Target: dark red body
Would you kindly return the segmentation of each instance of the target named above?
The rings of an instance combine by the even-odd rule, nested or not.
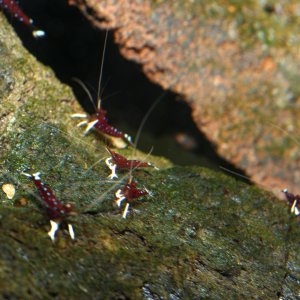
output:
[[[6,9],[12,16],[16,18],[20,21],[26,25],[31,25],[32,22],[30,18],[24,13],[15,0],[0,0],[0,7]]]
[[[294,204],[293,203],[296,199],[296,197],[300,197],[296,195],[296,196],[293,194],[286,191],[284,191],[284,195],[285,193],[286,198],[290,205]]]
[[[42,183],[41,180],[32,177],[32,179],[42,199],[43,199],[47,214],[51,220],[60,219],[66,217],[66,215],[72,211],[72,206],[69,204],[65,204],[56,198],[51,189],[47,186]]]
[[[92,118],[92,120],[98,120],[98,123],[95,124],[94,127],[101,132],[106,134],[110,136],[116,137],[123,138],[127,139],[127,135],[123,133],[117,129],[112,126],[109,125],[106,116],[107,112],[105,110],[101,109],[99,109]]]
[[[137,168],[152,167],[149,163],[136,160],[129,160],[127,159],[123,156],[111,150],[107,147],[107,149],[111,155],[113,161],[117,166],[119,169],[123,169],[127,170]]]
[[[122,193],[126,198],[129,203],[135,202],[134,201],[134,200],[142,196],[144,196],[148,194],[148,191],[145,189],[137,189],[136,187],[136,183],[132,180],[130,181],[128,180],[123,189]]]

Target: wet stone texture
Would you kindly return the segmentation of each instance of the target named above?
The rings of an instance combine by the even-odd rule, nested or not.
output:
[[[256,0],[240,1],[165,1],[161,0],[125,1],[70,0],[69,3],[77,5],[95,26],[114,29],[115,41],[119,44],[121,53],[127,58],[140,64],[145,74],[156,83],[182,95],[193,110],[192,116],[198,127],[216,147],[218,153],[244,171],[256,182],[277,193],[284,186],[297,193],[300,185],[299,156],[299,145],[291,139],[297,139],[300,133],[299,102],[300,57],[299,48],[300,4],[298,0],[281,1],[260,1]]]
[[[122,186],[125,179],[112,182],[107,179],[108,171],[103,161],[107,154],[97,134],[82,135],[82,129],[75,126],[69,114],[81,111],[68,87],[59,83],[51,71],[38,63],[25,51],[6,20],[0,14],[0,83],[1,89],[0,184],[13,184],[17,193],[11,199],[0,189],[0,297],[4,299],[277,299],[297,299],[300,292],[299,221],[289,216],[286,204],[269,193],[236,181],[224,175],[197,167],[173,167],[163,159],[151,156],[147,159],[160,166],[160,170],[141,170],[135,173],[137,184],[147,186],[152,195],[139,200],[125,221],[121,219],[120,210],[113,204],[114,191]],[[58,198],[73,203],[78,214],[69,218],[75,229],[76,241],[71,241],[67,233],[60,230],[55,244],[48,238],[49,223],[33,185],[21,172],[40,172],[42,179],[51,187]],[[129,148],[120,152],[126,156],[133,153],[133,149]],[[135,158],[144,160],[147,155],[137,152]],[[101,163],[91,166],[101,158]]]

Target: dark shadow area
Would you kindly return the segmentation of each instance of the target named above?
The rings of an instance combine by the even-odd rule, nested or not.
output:
[[[113,41],[113,32],[109,32],[102,82],[103,101],[102,106],[108,110],[108,116],[110,124],[135,137],[142,120],[153,103],[158,97],[162,98],[158,103],[147,120],[138,143],[138,148],[147,152],[153,145],[154,149],[152,154],[165,156],[178,165],[200,165],[219,170],[219,165],[244,176],[242,171],[237,169],[231,164],[217,155],[214,146],[197,129],[191,117],[191,111],[185,102],[181,101],[179,95],[164,90],[159,86],[149,81],[143,74],[139,65],[126,60],[120,55],[118,47]],[[24,0],[19,3],[26,13],[34,20],[35,24],[48,34],[45,38],[36,40],[32,37],[30,29],[26,27],[15,19],[12,19],[7,15],[22,40],[24,45],[39,61],[53,69],[57,77],[63,82],[71,86],[79,102],[87,112],[92,113],[94,108],[83,89],[71,79],[78,78],[87,85],[92,94],[96,99],[105,32],[97,29],[90,25],[77,8],[67,5],[67,0]],[[238,180],[249,181],[235,176]]]

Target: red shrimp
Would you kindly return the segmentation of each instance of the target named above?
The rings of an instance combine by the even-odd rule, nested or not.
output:
[[[125,157],[106,147],[107,151],[110,153],[111,157],[107,158],[105,162],[112,172],[109,176],[110,179],[116,178],[118,177],[116,173],[116,168],[118,168],[122,170],[130,170],[138,168],[153,167],[155,167],[154,166],[147,162],[143,162],[138,160],[129,160]]]
[[[138,189],[135,182],[134,182],[132,177],[128,179],[123,189],[118,189],[115,194],[116,198],[115,202],[119,208],[120,207],[122,202],[122,201],[126,200],[126,204],[122,214],[123,219],[124,217],[125,219],[127,215],[129,210],[130,205],[132,205],[136,200],[137,199],[143,196],[150,194],[150,193],[144,186],[142,189]]]
[[[32,33],[35,38],[39,38],[45,36],[45,32],[36,28],[33,24],[33,20],[26,15],[15,0],[0,0],[0,7],[7,10],[12,16],[16,18],[25,25],[31,28],[32,29]]]
[[[58,229],[61,222],[65,220],[67,216],[71,214],[73,210],[73,206],[69,203],[65,204],[61,201],[56,198],[51,188],[46,185],[42,182],[40,177],[40,173],[36,173],[32,174],[22,173],[27,177],[31,178],[37,189],[39,194],[43,201],[47,215],[50,219],[51,229],[48,233],[52,241],[54,241],[56,232]],[[71,224],[68,224],[69,233],[72,239],[75,239],[75,236],[73,228]]]

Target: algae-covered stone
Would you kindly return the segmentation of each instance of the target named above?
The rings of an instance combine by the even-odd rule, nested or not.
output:
[[[69,115],[80,109],[73,100],[73,96],[68,87],[61,85],[50,70],[39,64],[25,51],[5,20],[0,15],[0,85],[5,87],[1,93],[1,156],[0,185],[10,181],[17,189],[13,200],[7,200],[6,195],[1,192],[0,218],[0,293],[2,298],[43,299],[271,299],[281,296],[286,299],[295,299],[299,292],[299,225],[294,218],[290,218],[285,203],[278,201],[270,194],[238,182],[223,175],[199,168],[170,167],[159,170],[135,171],[138,186],[146,185],[152,195],[139,200],[125,220],[121,218],[120,210],[113,205],[114,193],[124,180],[113,182],[107,179],[108,171],[103,162],[107,155],[102,144],[94,133],[83,137],[82,131],[75,126]],[[50,222],[43,213],[41,202],[31,182],[20,173],[26,171],[41,172],[42,179],[51,187],[59,199],[74,203],[78,214],[69,218],[76,232],[76,240],[72,241],[64,231],[59,231],[56,243],[52,243],[47,234]],[[151,161],[160,165],[160,159],[149,157]],[[127,149],[121,153],[129,154],[133,150]],[[93,166],[98,159],[103,161]]]

